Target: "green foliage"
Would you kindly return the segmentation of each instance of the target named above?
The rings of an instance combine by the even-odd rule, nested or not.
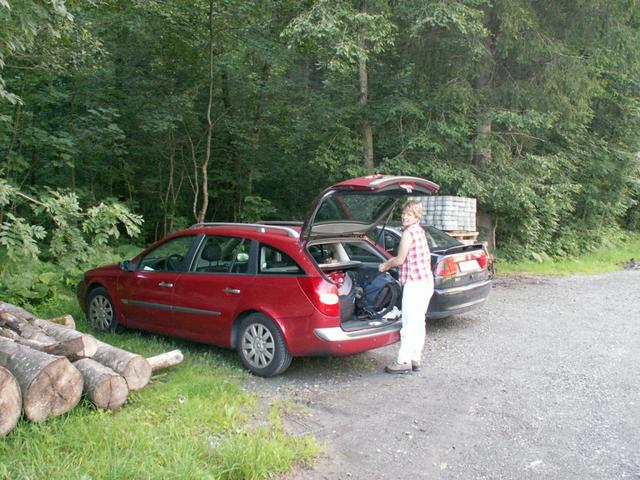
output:
[[[32,1],[0,3],[0,82],[0,147],[2,244],[7,256],[35,255],[47,262],[64,252],[82,261],[88,250],[117,241],[120,233],[139,231],[146,243],[194,221],[194,198],[201,193],[202,174],[196,168],[205,156],[210,73],[213,77],[211,115],[213,125],[207,220],[300,219],[317,192],[333,182],[363,174],[363,118],[372,127],[375,171],[426,176],[440,184],[442,194],[473,196],[497,220],[497,243],[512,256],[566,256],[584,246],[569,239],[585,237],[592,246],[619,229],[640,229],[640,185],[637,153],[640,149],[640,19],[636,2],[488,0],[326,1],[125,2]],[[15,199],[14,187],[46,204],[35,209]],[[367,65],[369,98],[363,102],[358,68]],[[209,72],[209,5],[213,5],[213,66]],[[141,214],[146,220],[142,226],[120,209]],[[34,240],[38,225],[48,233],[46,239]],[[80,205],[97,205],[79,214]]]
[[[270,201],[262,198],[259,196],[248,196],[244,198],[244,200],[240,217],[241,222],[254,223],[262,219],[268,218],[275,213],[275,209]]]
[[[40,249],[38,242],[46,237],[46,232],[43,227],[36,225],[30,225],[24,219],[17,217],[10,213],[5,214],[7,220],[0,227],[0,243],[6,250],[6,254],[9,259],[16,262],[25,257],[29,258],[36,259],[40,253]]]
[[[93,246],[104,246],[111,240],[117,240],[120,236],[119,225],[123,226],[128,236],[134,238],[140,233],[140,226],[143,222],[141,215],[132,214],[126,206],[114,200],[113,202],[108,204],[102,203],[87,210],[87,218],[82,225],[83,232],[91,237]]]
[[[102,203],[83,211],[76,194],[47,190],[39,199],[24,194],[3,179],[0,183],[0,214],[3,219],[0,229],[0,258],[1,272],[0,297],[9,302],[37,304],[57,296],[79,281],[80,274],[85,270],[107,260],[111,263],[118,259],[108,247],[120,238],[120,228],[124,229],[129,237],[135,237],[140,233],[141,217],[132,213],[120,202]],[[18,216],[9,210],[20,211],[23,216]]]
[[[319,0],[312,3],[310,8],[292,20],[283,32],[283,36],[299,49],[319,55],[322,62],[330,71],[347,72],[356,68],[360,61],[368,61],[370,57],[381,53],[393,45],[396,27],[390,20],[383,2],[369,2],[368,8],[379,8],[381,12],[375,13],[362,9],[355,8],[351,0]]]

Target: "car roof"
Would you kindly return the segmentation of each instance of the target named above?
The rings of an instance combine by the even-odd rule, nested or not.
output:
[[[300,234],[300,228],[296,227],[280,225],[268,225],[257,223],[212,222],[195,224],[179,233],[194,233],[211,234],[213,233],[225,235],[241,235],[248,238],[257,239],[265,238],[274,239],[280,239],[289,238],[297,241]]]

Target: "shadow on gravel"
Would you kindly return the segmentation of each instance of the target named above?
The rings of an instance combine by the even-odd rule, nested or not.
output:
[[[478,318],[472,315],[467,314],[440,319],[427,319],[427,335],[429,335],[429,331],[445,332],[448,331],[455,331],[466,328],[478,322]]]
[[[277,377],[273,380],[267,379],[279,383],[292,383],[303,381],[323,383],[327,381],[347,380],[372,375],[377,375],[383,370],[384,366],[394,361],[399,347],[399,343],[355,355],[327,357],[307,357],[295,358],[285,375]],[[434,320],[427,320],[427,342],[430,335],[448,336],[460,330],[466,329],[478,323],[480,319],[475,313]]]
[[[286,379],[294,381],[296,380],[313,379],[317,381],[323,381],[329,379],[344,379],[350,377],[357,377],[377,371],[391,359],[384,355],[379,355],[384,349],[380,349],[359,354],[341,357],[311,357],[295,358],[285,375]]]

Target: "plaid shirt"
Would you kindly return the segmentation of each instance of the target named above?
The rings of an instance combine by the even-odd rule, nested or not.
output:
[[[411,234],[412,242],[406,260],[399,268],[400,283],[403,285],[410,281],[426,281],[432,278],[430,249],[429,249],[425,233],[419,223],[415,223],[405,229]]]

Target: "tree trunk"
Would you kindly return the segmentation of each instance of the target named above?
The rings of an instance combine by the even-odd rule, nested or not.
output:
[[[3,367],[0,367],[0,437],[6,436],[16,425],[20,416],[22,404],[20,389],[18,384],[15,378],[10,371]]]
[[[18,333],[20,339],[15,338],[4,332],[4,336],[20,342],[29,346],[48,353],[74,357],[73,359],[89,357],[93,356],[97,348],[96,341],[93,336],[76,331],[62,325],[45,320],[38,319],[25,310],[21,309],[10,304],[3,303],[4,310],[9,310],[22,314],[22,319],[7,311],[0,311],[0,326],[4,325]],[[16,307],[10,309],[6,306]]]
[[[152,371],[169,367],[174,366],[182,362],[183,358],[184,358],[182,352],[179,350],[175,350],[163,353],[152,357],[148,357],[147,360],[151,367]]]
[[[361,126],[362,130],[363,148],[363,159],[367,174],[371,174],[375,173],[373,148],[373,135],[367,108],[368,104],[368,77],[367,60],[361,56],[358,56],[359,92],[359,103],[362,114],[362,122]],[[359,32],[358,41],[360,47],[363,52],[367,51],[367,47],[363,32]],[[360,0],[359,10],[363,13],[367,13],[367,0]]]
[[[126,381],[129,390],[134,391],[142,389],[149,381],[152,371],[151,366],[147,360],[143,357],[107,344],[97,341],[98,347],[93,359],[123,376]]]
[[[0,366],[7,368],[13,375],[19,384],[22,395],[25,414],[28,419],[36,422],[44,420],[51,416],[63,415],[79,402],[82,391],[82,377],[80,373],[66,358],[53,356],[18,344],[5,338],[0,338]]]
[[[91,401],[97,408],[108,409],[116,409],[122,406],[126,401],[129,391],[125,379],[111,369],[91,359],[83,359],[72,363],[80,372],[83,378],[84,394],[88,396]]]
[[[33,321],[34,325],[40,328],[48,335],[62,342],[78,338],[82,340],[83,347],[76,355],[77,358],[92,358],[97,349],[97,340],[91,335],[82,333],[64,326],[44,320],[37,319]]]
[[[31,338],[25,338],[22,331],[20,335],[11,329],[0,327],[0,336],[7,338],[15,342],[52,355],[71,356],[75,355],[83,349],[82,338],[74,338],[63,342],[59,342],[54,339],[43,334],[38,340]],[[42,337],[46,337],[47,341],[42,341]]]
[[[0,326],[7,327],[2,330],[2,336],[15,340],[17,337],[26,340],[30,340],[36,343],[46,345],[56,343],[55,339],[48,335],[40,329],[35,327],[30,323],[24,320],[22,320],[11,314],[6,312],[0,313]],[[14,335],[11,334],[13,331]]]
[[[49,319],[47,320],[50,322],[58,324],[63,325],[68,328],[75,330],[76,329],[76,325],[72,315],[68,314],[60,316]]]
[[[22,308],[10,303],[0,301],[0,313],[9,313],[22,320],[28,320],[36,318],[32,313]]]
[[[483,47],[485,54],[481,59],[477,67],[477,76],[475,82],[475,89],[479,92],[482,97],[486,97],[492,83],[491,78],[493,70],[495,47],[495,26],[493,20],[493,14],[492,7],[488,4],[483,7],[484,18],[483,25],[487,31],[487,36],[483,41]],[[477,166],[481,167],[492,160],[492,152],[490,143],[492,130],[492,121],[487,111],[480,112],[476,129],[475,142],[476,146],[473,155],[473,163]]]
[[[0,313],[9,313],[22,320],[29,321],[33,319],[37,319],[37,317],[30,312],[22,308],[10,303],[0,301]],[[62,325],[72,329],[76,328],[74,319],[71,315],[67,314],[65,315],[59,316],[48,320],[48,321]]]
[[[209,39],[208,43],[209,71],[208,85],[209,89],[208,103],[206,115],[207,121],[207,129],[205,157],[201,166],[202,180],[202,205],[197,220],[199,224],[205,222],[208,205],[208,164],[210,160],[211,154],[212,135],[213,127],[212,115],[214,78],[213,71],[214,52],[213,31],[213,14],[214,0],[210,0],[209,13]]]
[[[360,89],[359,98],[359,104],[362,110],[363,117],[362,122],[363,154],[363,159],[367,174],[373,174],[375,170],[373,156],[373,136],[368,114],[367,110],[368,98],[368,74],[366,60],[358,58],[359,80]]]

